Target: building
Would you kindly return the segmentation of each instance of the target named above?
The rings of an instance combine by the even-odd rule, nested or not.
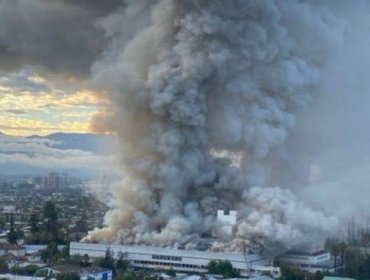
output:
[[[236,225],[237,221],[237,211],[233,210],[228,211],[224,210],[217,210],[217,221],[220,225],[220,229],[223,233],[228,235],[230,236],[232,235],[233,227]],[[220,234],[216,234],[216,236],[218,235]]]
[[[304,251],[290,251],[275,258],[275,262],[277,265],[286,264],[296,265],[299,269],[307,271],[313,273],[319,271],[325,271],[334,272],[334,264],[331,259],[331,254],[323,250],[318,251],[314,251],[310,252]]]
[[[60,182],[60,178],[58,173],[56,172],[49,172],[47,179],[47,188],[52,189],[59,189]]]
[[[46,278],[44,277],[28,276],[15,275],[11,274],[0,274],[0,279],[15,280],[43,280]]]
[[[10,254],[16,257],[24,257],[26,253],[25,248],[21,246],[15,244],[1,243],[0,244],[0,257]]]
[[[66,264],[62,265],[60,265],[52,267],[49,267],[41,269],[41,271],[46,271],[46,275],[49,276],[53,277],[59,274],[63,273],[67,273],[73,272],[79,274],[81,280],[93,279],[96,280],[112,280],[112,270],[103,269],[98,267],[90,267],[82,268],[78,266]]]
[[[140,268],[147,268],[163,270],[172,269],[178,272],[193,273],[206,273],[208,263],[213,260],[229,260],[235,269],[239,271],[241,275],[246,277],[259,275],[263,273],[269,273],[275,278],[280,277],[280,270],[278,267],[268,266],[268,260],[260,255],[252,254],[247,255],[242,253],[217,252],[190,250],[186,250],[148,246],[131,246],[121,245],[95,244],[72,242],[70,244],[70,255],[87,255],[92,258],[100,257],[104,257],[108,249],[116,258],[121,255],[135,267]]]

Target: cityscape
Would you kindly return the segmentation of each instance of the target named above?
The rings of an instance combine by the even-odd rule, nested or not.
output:
[[[0,280],[217,280],[221,279],[276,280],[370,280],[370,110],[370,55],[370,0],[65,0],[0,0]]]
[[[188,249],[179,244],[172,247],[144,246],[125,245],[123,240],[117,243],[100,243],[85,241],[89,231],[104,227],[104,216],[109,209],[107,201],[99,200],[88,185],[89,180],[67,176],[68,174],[54,171],[38,175],[0,176],[0,196],[1,200],[0,223],[0,275],[16,275],[40,279],[65,276],[69,279],[118,279],[136,278],[141,279],[165,279],[177,277],[184,279],[193,275],[199,275],[208,279],[216,277],[256,279],[263,276],[275,279],[291,279],[288,277],[304,277],[304,279],[319,279],[323,277],[353,273],[359,259],[370,252],[370,228],[368,223],[357,224],[353,221],[348,221],[344,239],[328,238],[322,246],[311,250],[292,250],[273,256],[261,255],[246,251],[240,252],[229,252],[211,249],[212,239],[202,239],[194,248]],[[237,222],[237,211],[218,210],[215,214],[223,225],[223,229],[231,234]]]

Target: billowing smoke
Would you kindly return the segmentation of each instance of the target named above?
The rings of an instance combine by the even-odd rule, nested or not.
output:
[[[241,250],[246,249],[271,251],[315,244],[321,241],[336,225],[336,219],[326,215],[302,201],[290,190],[274,185],[289,179],[281,174],[290,158],[286,145],[290,131],[294,128],[301,113],[319,95],[322,77],[344,36],[345,22],[342,12],[345,7],[331,1],[261,0],[162,0],[154,1],[125,1],[124,8],[100,20],[99,25],[104,28],[111,43],[100,60],[94,64],[93,73],[95,84],[106,90],[112,104],[110,120],[120,139],[120,151],[125,179],[113,188],[112,210],[106,215],[106,228],[91,232],[89,238],[93,240],[106,240],[127,243],[170,245],[177,243],[191,245],[200,238],[208,237],[220,227],[215,218],[216,209],[235,209],[239,211],[238,224],[232,237],[219,232],[218,246]]]

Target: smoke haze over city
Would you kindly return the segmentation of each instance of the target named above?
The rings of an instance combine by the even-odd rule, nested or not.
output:
[[[370,64],[370,34],[369,1],[220,0],[58,1],[0,0],[0,111],[0,130],[19,135],[44,134],[55,131],[80,132],[92,131],[112,135],[117,141],[112,144],[116,161],[100,159],[94,162],[118,168],[122,179],[111,185],[111,209],[105,217],[105,228],[91,231],[86,240],[170,246],[180,244],[191,247],[202,238],[217,237],[212,249],[248,250],[273,254],[291,248],[317,246],[328,236],[340,233],[341,228],[353,215],[367,215],[369,192],[370,143],[368,102],[370,85],[367,75]],[[218,209],[238,210],[237,224],[232,235],[223,230],[215,215]],[[7,150],[0,150],[0,161]],[[12,103],[24,104],[13,109]],[[67,109],[68,115],[57,115]]]

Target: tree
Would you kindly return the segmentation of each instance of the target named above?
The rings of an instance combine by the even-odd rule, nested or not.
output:
[[[41,258],[44,262],[54,262],[57,260],[59,252],[56,243],[50,242],[45,250],[42,251]]]
[[[64,272],[66,273],[61,273],[57,275],[56,279],[59,280],[80,280],[80,277],[78,273],[74,272]]]
[[[280,280],[303,280],[310,279],[309,275],[310,275],[309,273],[301,270],[295,267],[293,267],[288,265],[284,265],[282,266],[281,267],[281,275]]]
[[[8,243],[13,244],[17,244],[17,241],[18,237],[14,227],[14,217],[15,216],[11,215],[10,220],[10,230],[8,234],[7,235],[7,239]]]
[[[87,221],[86,211],[84,210],[82,213],[81,218],[76,224],[76,228],[78,232],[80,232],[87,233],[88,231],[88,226],[86,221]]]
[[[136,276],[134,272],[131,271],[126,273],[125,274],[123,278],[125,280],[136,280]]]
[[[174,270],[171,268],[165,272],[166,274],[167,275],[171,277],[176,277],[176,273],[175,270]]]
[[[96,259],[95,262],[100,267],[112,270],[113,274],[115,275],[116,270],[115,269],[115,261],[113,257],[113,251],[112,253],[108,247],[105,254],[105,257],[103,258]]]
[[[129,265],[129,262],[128,261],[124,259],[124,256],[122,252],[119,252],[118,254],[118,258],[116,262],[116,270],[126,271]]]
[[[5,273],[9,272],[9,268],[7,262],[5,260],[1,259],[0,260],[0,273]]]
[[[85,253],[82,257],[80,264],[81,267],[86,267],[90,266],[90,259],[88,255],[86,254]]]
[[[5,228],[6,224],[6,221],[4,217],[0,217],[0,228]]]
[[[226,278],[234,278],[239,277],[239,272],[235,269],[233,267],[230,261],[226,260],[213,260],[208,263],[208,273],[213,274],[218,274],[222,275]]]
[[[327,238],[325,242],[325,249],[329,251],[333,257],[334,261],[334,270],[336,271],[338,265],[337,260],[338,262],[338,257],[340,253],[340,248],[338,239],[334,238]]]
[[[344,242],[342,242],[338,244],[338,248],[340,255],[340,271],[343,272],[345,258],[345,254],[346,252],[348,247],[346,243]]]
[[[26,275],[31,276],[35,275],[36,271],[37,271],[41,268],[39,266],[30,264],[32,265],[23,266],[25,267],[19,266],[14,266],[11,268],[11,272],[14,274],[21,275]]]
[[[105,254],[104,261],[102,267],[105,268],[114,270],[115,268],[115,262],[113,257],[113,253],[108,247]]]
[[[31,214],[30,220],[30,224],[31,228],[30,231],[33,235],[34,234],[39,232],[38,223],[39,222],[36,214],[34,212],[33,214]]]
[[[43,223],[47,241],[54,242],[58,242],[58,216],[57,211],[55,205],[52,201],[47,201],[43,209]]]

